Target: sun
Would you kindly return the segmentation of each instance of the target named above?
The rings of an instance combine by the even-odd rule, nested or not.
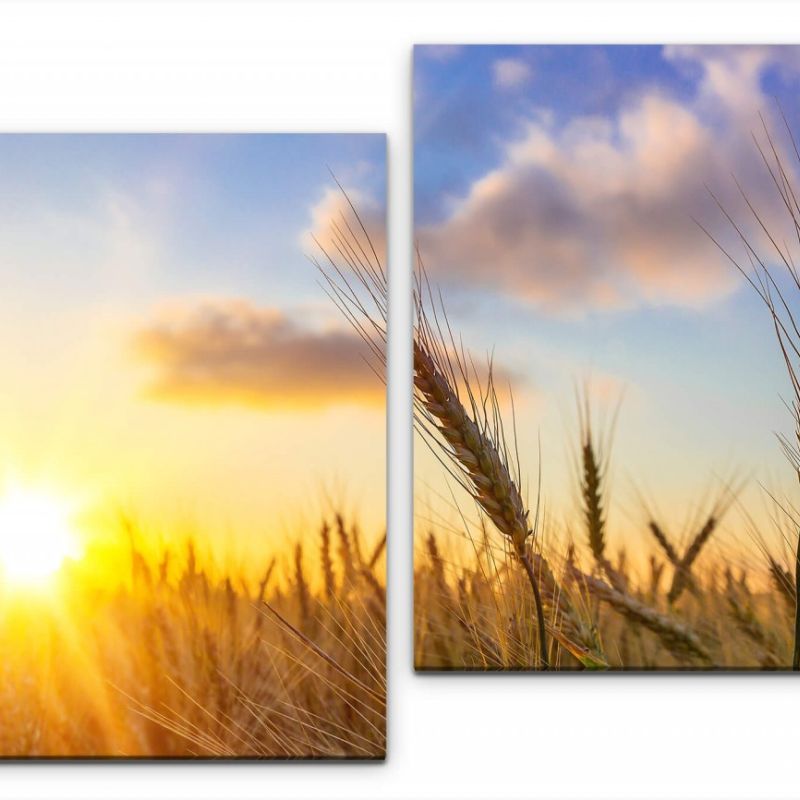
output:
[[[79,551],[78,542],[71,520],[74,514],[74,506],[63,498],[42,490],[12,484],[0,498],[0,581],[21,585],[34,585],[43,583],[57,572],[67,558],[76,557]]]

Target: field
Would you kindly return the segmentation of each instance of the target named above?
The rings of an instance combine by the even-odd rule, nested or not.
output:
[[[125,523],[115,532],[122,548],[117,579],[93,578],[84,562],[65,563],[56,583],[38,592],[3,587],[0,645],[4,654],[0,671],[0,700],[3,710],[0,751],[6,757],[102,757],[383,758],[385,746],[385,536],[362,540],[358,529],[336,514],[299,538],[295,549],[266,560],[258,581],[225,574],[199,555],[190,539],[178,550],[145,555],[136,542],[147,541],[146,532]]]
[[[792,665],[796,601],[793,556],[788,548],[741,551],[729,546],[706,550],[726,516],[726,491],[697,523],[687,541],[671,541],[660,520],[642,515],[641,541],[636,553],[646,566],[633,563],[624,548],[612,554],[606,543],[603,479],[592,445],[583,447],[584,469],[580,490],[584,503],[569,531],[541,522],[533,549],[526,544],[522,557],[485,522],[462,519],[461,528],[438,526],[420,520],[415,562],[415,665],[422,670],[503,670],[548,669],[693,670],[701,669],[784,670]],[[546,661],[542,661],[536,601],[523,563],[527,555],[541,599],[546,633]]]

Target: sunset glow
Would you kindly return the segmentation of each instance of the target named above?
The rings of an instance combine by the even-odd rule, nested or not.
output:
[[[58,571],[67,558],[74,558],[79,555],[79,543],[72,524],[73,506],[65,499],[38,489],[14,484],[0,498],[0,571],[5,581],[11,584],[41,584]]]

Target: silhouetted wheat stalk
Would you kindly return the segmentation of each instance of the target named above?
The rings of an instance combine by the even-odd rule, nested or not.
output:
[[[612,586],[620,591],[626,591],[626,581],[620,571],[614,568],[606,555],[606,548],[604,499],[608,458],[602,451],[603,447],[593,438],[590,406],[589,387],[583,389],[583,400],[578,402],[580,425],[580,493],[589,546],[597,564],[605,574]],[[610,441],[614,426],[613,420],[607,441]]]
[[[675,603],[690,582],[690,570],[705,545],[717,527],[717,516],[712,512],[698,532],[687,549],[683,557],[676,565],[672,583],[667,598],[669,603]]]
[[[335,580],[331,555],[330,528],[326,520],[321,526],[320,535],[320,558],[323,575],[325,592],[326,599],[330,600],[334,596],[336,589]]]
[[[676,567],[680,564],[680,557],[664,531],[661,527],[655,520],[651,519],[648,523],[648,527],[656,540],[661,547],[671,564]]]

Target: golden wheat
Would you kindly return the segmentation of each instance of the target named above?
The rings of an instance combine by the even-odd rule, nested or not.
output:
[[[337,587],[329,598],[322,580],[319,593],[315,589],[300,547],[288,558],[273,556],[260,579],[252,583],[228,574],[213,578],[191,543],[185,552],[149,557],[131,544],[129,578],[118,585],[92,584],[83,574],[66,576],[56,612],[47,605],[4,598],[5,613],[0,624],[0,646],[5,654],[0,672],[0,702],[5,710],[0,736],[0,756],[74,756],[307,758],[316,757],[383,758],[385,748],[385,589],[383,561],[379,558],[345,592]]]

